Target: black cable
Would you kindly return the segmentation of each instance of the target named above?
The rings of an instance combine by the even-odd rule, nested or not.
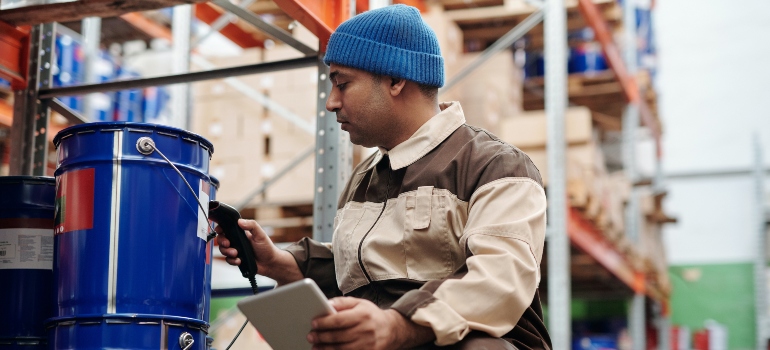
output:
[[[247,279],[249,279],[252,289],[252,291],[254,295],[258,294],[258,288],[255,276],[251,276]]]
[[[252,289],[254,295],[258,294],[258,287],[255,276],[252,276],[248,278],[251,285]],[[248,323],[248,320],[246,320],[231,342],[227,347],[225,350],[229,350],[230,348],[235,342],[241,333],[242,331]]]
[[[227,347],[225,350],[229,350],[230,348],[235,342],[245,327],[248,323],[248,320],[244,322],[244,323],[231,342]]]

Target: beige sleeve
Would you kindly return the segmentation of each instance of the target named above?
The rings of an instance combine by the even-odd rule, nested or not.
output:
[[[526,309],[530,306],[540,281],[539,265],[542,257],[546,222],[546,200],[543,188],[530,178],[505,178],[483,185],[473,195],[469,203],[469,216],[461,241],[468,253],[465,271],[443,280],[430,282],[418,291],[408,293],[393,306],[417,324],[431,327],[435,332],[437,345],[451,344],[461,340],[470,330],[479,330],[499,337],[512,330]]]

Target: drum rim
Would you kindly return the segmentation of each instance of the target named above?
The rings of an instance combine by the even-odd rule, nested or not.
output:
[[[214,151],[214,147],[212,143],[201,135],[183,129],[165,125],[148,123],[111,121],[109,122],[94,122],[81,124],[68,127],[58,132],[54,138],[53,142],[56,147],[58,147],[63,137],[75,131],[81,131],[94,129],[96,130],[108,128],[130,128],[145,129],[178,133],[182,136],[191,137],[197,140],[204,146],[208,148],[213,155]]]
[[[50,176],[34,176],[16,175],[11,176],[0,176],[0,185],[6,185],[16,183],[30,184],[34,184],[55,185],[55,178]]]

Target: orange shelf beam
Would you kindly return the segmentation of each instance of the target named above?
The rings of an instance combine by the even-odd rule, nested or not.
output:
[[[638,103],[640,100],[640,93],[634,77],[629,74],[619,50],[613,40],[612,35],[598,7],[594,4],[592,0],[578,0],[578,7],[583,17],[593,30],[596,38],[600,43],[608,63],[615,73],[623,88],[626,97],[629,103]]]
[[[392,3],[395,4],[403,4],[415,7],[422,13],[424,13],[428,10],[424,0],[393,0]],[[356,13],[364,12],[369,10],[369,0],[356,0]]]
[[[635,77],[629,74],[625,64],[618,48],[615,44],[611,33],[597,5],[591,0],[578,0],[578,7],[583,17],[593,30],[596,38],[600,42],[604,54],[607,59],[608,63],[614,72],[623,89],[628,102],[639,106],[642,124],[650,128],[655,136],[657,142],[659,142],[661,133],[661,129],[653,115],[642,99]]]
[[[172,34],[169,29],[149,19],[140,13],[133,12],[121,15],[120,18],[122,19],[138,30],[154,38],[159,38],[167,40],[169,43],[172,42]]]
[[[325,52],[326,46],[332,33],[339,25],[350,17],[350,2],[343,0],[274,0],[281,10],[300,23],[319,38],[320,43],[319,47],[321,52]]]
[[[575,208],[570,208],[568,214],[567,230],[571,241],[575,246],[584,251],[591,256],[600,264],[637,293],[646,293],[645,275],[635,270],[629,263],[624,256],[617,251],[602,235],[602,233]]]
[[[4,22],[0,21],[0,77],[10,81],[14,89],[22,89],[26,87],[26,76],[28,60],[28,52],[29,30],[25,28],[13,26]]]
[[[0,100],[0,126],[10,128],[12,124],[13,120],[13,109],[11,105],[6,101]]]
[[[255,38],[253,34],[246,31],[231,22],[220,30],[220,33],[237,45],[242,48],[264,47],[264,42]],[[209,3],[200,3],[195,5],[195,16],[200,20],[210,25],[219,18],[222,14]]]

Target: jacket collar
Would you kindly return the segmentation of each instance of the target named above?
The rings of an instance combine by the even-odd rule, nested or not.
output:
[[[446,102],[440,104],[441,111],[430,119],[424,124],[408,139],[389,150],[379,147],[377,152],[373,160],[368,167],[360,172],[362,173],[367,171],[374,167],[383,157],[383,155],[388,155],[390,163],[391,169],[396,170],[406,167],[414,163],[432,150],[442,142],[461,126],[466,122],[460,103],[456,101]]]

